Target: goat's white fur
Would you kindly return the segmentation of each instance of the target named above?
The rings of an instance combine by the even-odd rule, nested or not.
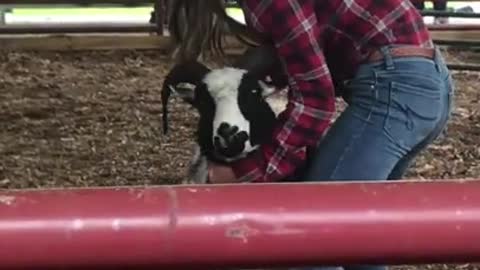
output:
[[[221,123],[234,123],[239,129],[239,131],[245,131],[249,134],[250,124],[244,117],[240,111],[238,101],[237,102],[238,91],[242,78],[242,76],[247,72],[244,70],[227,67],[226,68],[213,70],[205,77],[203,81],[208,87],[209,92],[216,104],[216,111],[213,123],[213,137],[217,136],[218,129]],[[248,140],[245,144],[245,149],[243,153],[250,152],[256,148],[251,146]],[[226,148],[227,144],[220,135],[219,135],[221,144]],[[226,161],[231,161],[235,159],[226,159]]]

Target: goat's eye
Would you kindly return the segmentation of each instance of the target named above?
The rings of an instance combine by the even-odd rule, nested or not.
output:
[[[255,94],[259,92],[258,91],[257,89],[253,89],[252,92],[253,93]]]

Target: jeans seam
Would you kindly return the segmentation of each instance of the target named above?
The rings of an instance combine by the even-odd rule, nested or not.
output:
[[[374,69],[372,74],[374,79],[373,85],[371,86],[373,102],[368,110],[368,114],[366,118],[367,119],[363,119],[363,124],[361,130],[349,143],[345,148],[342,153],[332,172],[329,176],[329,178],[332,178],[336,173],[337,172],[340,165],[343,161],[346,153],[350,150],[352,146],[364,132],[366,128],[367,125],[369,124],[373,113],[374,107],[378,101],[378,90],[377,85],[378,83],[377,78],[377,74]],[[355,105],[353,101],[351,106],[355,106]]]
[[[409,151],[395,139],[390,132],[390,127],[391,129],[390,123],[391,113],[392,99],[395,94],[393,92],[393,88],[394,82],[389,82],[388,89],[388,104],[382,129],[383,129],[383,133],[391,143],[403,151],[405,153]]]
[[[444,113],[443,117],[440,117],[438,125],[442,126],[438,132],[437,137],[439,137],[448,132],[448,123],[452,116],[452,112],[455,104],[454,103],[454,86],[450,84],[446,84],[445,87],[449,88],[446,94],[446,106],[447,106],[446,110],[448,110]]]
[[[352,138],[349,143],[344,149],[338,161],[335,166],[334,170],[332,172],[329,176],[329,178],[332,178],[337,172],[339,168],[342,163],[347,152],[351,149],[353,144],[358,141],[358,137],[359,139],[363,134],[371,118],[373,112],[373,108],[374,106],[377,101],[375,97],[374,102],[368,111],[368,115],[365,120],[364,118],[363,124],[360,131],[357,134],[357,135]]]

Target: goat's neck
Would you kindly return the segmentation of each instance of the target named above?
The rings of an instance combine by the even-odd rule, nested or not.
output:
[[[221,158],[216,155],[215,155],[213,151],[209,151],[211,152],[207,152],[205,155],[209,161],[215,162],[215,163],[223,165],[227,165],[231,162],[226,161],[226,160]]]

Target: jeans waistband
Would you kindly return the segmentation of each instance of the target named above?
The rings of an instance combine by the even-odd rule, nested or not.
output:
[[[446,75],[449,72],[444,59],[437,45],[431,48],[422,48],[419,46],[416,47],[411,45],[387,45],[377,49],[375,54],[377,58],[373,58],[374,62],[367,60],[372,58],[368,58],[360,65],[359,69],[370,68],[381,68],[387,70],[394,70],[396,67],[396,63],[412,61],[416,61],[433,62],[437,71]]]
[[[435,56],[435,48],[427,48],[418,46],[407,45],[403,46],[397,46],[393,47],[389,46],[385,46],[371,52],[366,59],[366,62],[376,62],[384,60],[388,60],[387,57],[422,57],[433,60]]]

